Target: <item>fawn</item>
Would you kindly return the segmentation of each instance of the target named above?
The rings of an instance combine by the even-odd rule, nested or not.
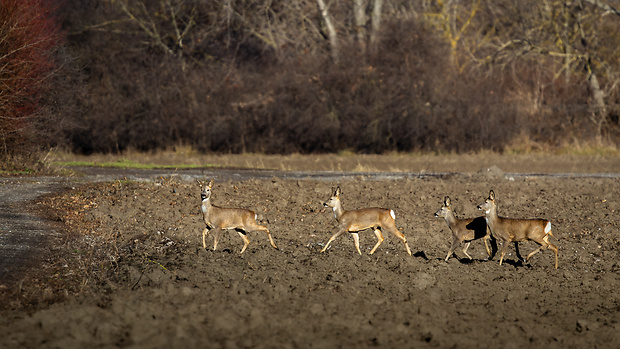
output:
[[[485,202],[477,206],[478,209],[484,210],[486,222],[492,234],[502,245],[499,264],[501,265],[510,242],[515,242],[515,247],[517,242],[528,240],[535,242],[541,246],[529,254],[526,259],[526,262],[535,254],[542,249],[550,249],[554,251],[555,255],[555,269],[558,269],[558,248],[549,242],[549,237],[553,235],[551,229],[551,224],[549,220],[539,219],[514,219],[499,217],[497,213],[497,205],[495,201],[495,192],[491,190],[488,197]]]
[[[203,246],[206,250],[206,238],[212,228],[214,239],[213,250],[216,250],[219,238],[223,230],[235,229],[244,242],[244,245],[240,252],[241,255],[246,249],[250,242],[246,234],[249,232],[260,231],[266,232],[272,246],[276,249],[279,249],[275,244],[268,228],[262,225],[258,225],[256,221],[257,217],[256,213],[250,210],[235,208],[221,208],[211,204],[211,191],[213,184],[213,178],[207,186],[202,182],[198,180],[197,181],[201,189],[201,195],[202,203],[201,208],[206,226],[202,233]]]
[[[490,259],[492,254],[488,243],[491,237],[485,218],[481,216],[481,217],[465,219],[458,219],[452,209],[450,197],[446,196],[444,199],[444,205],[435,214],[435,216],[444,218],[452,233],[453,238],[451,246],[445,259],[446,262],[461,242],[466,242],[462,252],[470,259],[473,258],[466,252],[473,240],[483,239],[487,253]]]
[[[403,242],[409,255],[412,255],[404,235],[395,226],[395,211],[381,208],[369,208],[349,211],[345,211],[340,200],[341,190],[339,186],[334,193],[324,205],[326,207],[331,207],[335,217],[339,225],[339,230],[330,238],[321,252],[325,252],[329,246],[329,244],[339,236],[346,232],[351,233],[358,253],[361,255],[358,232],[367,229],[372,228],[378,240],[376,244],[370,252],[370,255],[374,253],[384,240],[381,229],[385,229],[389,231]]]

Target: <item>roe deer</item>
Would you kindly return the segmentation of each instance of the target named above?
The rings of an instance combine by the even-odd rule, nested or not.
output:
[[[555,268],[558,269],[558,248],[549,242],[549,237],[553,235],[551,229],[551,224],[549,220],[539,219],[512,219],[499,217],[497,213],[497,205],[495,201],[495,192],[491,190],[488,197],[485,202],[477,206],[479,210],[484,210],[487,223],[491,233],[502,245],[499,264],[501,265],[510,242],[515,242],[515,247],[517,242],[528,240],[535,242],[541,246],[529,254],[526,259],[526,262],[535,254],[544,248],[553,250],[555,254]]]
[[[235,208],[221,208],[211,204],[211,191],[213,184],[213,178],[207,186],[202,182],[197,180],[201,190],[201,195],[202,203],[201,208],[206,226],[202,233],[203,246],[206,250],[206,238],[212,228],[214,235],[214,243],[213,250],[216,250],[219,238],[223,230],[234,229],[244,241],[244,245],[240,253],[241,254],[245,251],[248,246],[250,241],[246,235],[248,232],[261,231],[266,232],[272,246],[278,250],[267,227],[258,225],[256,221],[257,217],[256,213],[250,210]]]
[[[483,239],[487,253],[490,259],[492,254],[488,244],[491,236],[484,217],[471,218],[467,219],[458,219],[452,209],[450,197],[446,196],[442,207],[435,214],[435,216],[444,218],[452,233],[453,238],[451,246],[445,259],[446,262],[461,242],[466,242],[462,252],[470,259],[473,259],[467,252],[467,250],[473,240]]]
[[[404,244],[409,255],[412,255],[404,235],[396,228],[394,211],[381,208],[369,208],[349,211],[345,211],[340,200],[341,189],[338,187],[335,192],[323,206],[333,208],[334,215],[339,225],[339,230],[328,241],[321,252],[325,252],[329,246],[329,244],[339,236],[346,232],[351,233],[357,250],[361,256],[358,231],[372,228],[378,240],[376,244],[370,252],[372,255],[384,240],[381,229],[386,229],[401,240]]]

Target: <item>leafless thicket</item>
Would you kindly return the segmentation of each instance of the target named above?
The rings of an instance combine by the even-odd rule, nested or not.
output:
[[[617,35],[620,19],[612,1],[439,1],[358,0],[347,2],[318,0],[266,1],[128,0],[74,1],[61,6],[67,36],[65,61],[73,64],[49,105],[70,105],[76,112],[61,113],[52,137],[43,141],[47,144],[63,143],[76,152],[117,152],[127,149],[150,150],[189,145],[201,151],[288,153],[334,152],[346,149],[361,152],[449,150],[460,152],[483,149],[502,150],[522,139],[548,147],[574,141],[618,141],[620,41]]]

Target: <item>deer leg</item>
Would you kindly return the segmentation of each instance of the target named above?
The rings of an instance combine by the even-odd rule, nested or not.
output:
[[[509,246],[509,241],[503,241],[502,244],[502,248],[500,254],[500,258],[499,265],[502,265],[503,260]]]
[[[400,232],[394,225],[394,227],[390,229],[393,235],[400,239],[404,244],[406,248],[408,254],[411,256],[412,254],[407,242],[406,238],[402,232]]]
[[[489,243],[490,237],[491,236],[487,235],[483,237],[483,239],[488,256],[491,257],[491,251],[489,247]]]
[[[276,245],[268,228],[264,226],[258,225],[256,225],[255,230],[252,231],[260,231],[265,232],[268,236],[270,243],[274,249],[278,250],[278,248]]]
[[[267,233],[270,243],[274,249],[275,248],[276,250],[280,250],[279,249],[276,245],[272,237],[272,236],[268,230]]]
[[[248,246],[250,242],[249,238],[243,233],[239,231],[237,231],[237,232],[242,239],[243,239],[244,243],[244,245],[240,253],[241,254],[245,251]]]
[[[555,255],[555,269],[558,269],[558,247],[550,243],[548,248],[549,248],[553,250]]]
[[[521,254],[520,253],[518,242],[515,241],[514,243],[516,255],[519,260],[523,262],[524,260]]]
[[[471,260],[472,260],[472,258],[467,252],[468,247],[470,246],[471,242],[467,242],[464,247],[463,249],[463,253]]]
[[[217,247],[219,239],[220,235],[221,237],[222,230],[218,228],[214,228],[213,231],[214,241],[214,245],[213,250],[215,251]]]
[[[266,233],[267,233],[270,243],[274,249],[278,250],[278,248],[275,243],[270,232],[266,227],[262,226],[260,227],[264,228]]]
[[[539,248],[535,250],[528,254],[528,256],[526,258],[526,262],[528,262],[530,258],[531,257],[535,254],[539,252],[542,248],[543,247],[539,247]]]
[[[205,249],[207,248],[206,243],[206,237],[208,236],[209,232],[209,230],[207,226],[203,231],[202,234],[203,248]]]
[[[326,251],[332,241],[334,241],[334,240],[345,232],[346,232],[346,228],[345,230],[344,228],[340,230],[330,238],[324,247],[320,252],[322,253]]]
[[[377,248],[381,245],[384,240],[385,240],[380,229],[376,228],[374,228],[374,232],[378,240],[376,244],[370,252],[371,255],[375,252]]]
[[[534,241],[541,245],[539,248],[533,251],[527,256],[526,261],[527,262],[533,255],[537,253],[542,249],[550,249],[554,251],[555,257],[555,269],[559,268],[558,267],[558,247],[548,242],[548,235],[544,236],[542,242],[540,242]]]
[[[460,242],[457,238],[454,238],[452,242],[451,246],[445,259],[446,263],[447,262]]]
[[[553,235],[551,231],[550,231],[543,237],[543,241],[547,243],[548,244],[548,248],[553,250],[555,255],[555,269],[559,268],[558,267],[558,247],[550,243],[548,239],[550,238],[548,237]]]
[[[491,245],[491,253],[488,259],[492,259],[498,251],[497,239],[496,239],[491,235],[487,235],[487,241],[489,241]]]
[[[359,245],[359,234],[355,232],[352,232],[351,235],[354,241],[355,246],[357,250],[360,255],[362,254]]]

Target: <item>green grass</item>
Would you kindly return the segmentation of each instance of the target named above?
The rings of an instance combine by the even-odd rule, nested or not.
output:
[[[57,161],[53,162],[53,165],[65,167],[103,167],[112,168],[135,169],[189,169],[211,167],[218,167],[214,165],[192,165],[182,164],[168,165],[146,164],[136,162],[126,159],[120,159],[113,162],[103,162],[99,163],[95,162],[77,161],[71,161],[67,162]]]
[[[36,174],[35,170],[28,169],[24,169],[22,170],[0,170],[0,176],[19,176]]]

